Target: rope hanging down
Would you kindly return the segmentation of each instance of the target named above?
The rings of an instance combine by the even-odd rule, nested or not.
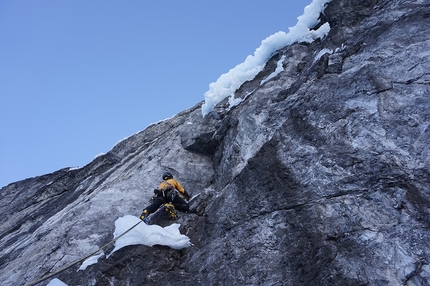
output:
[[[77,260],[55,272],[45,276],[39,279],[29,283],[24,286],[32,286],[44,281],[45,280],[50,278],[54,276],[76,264],[94,255],[97,253],[110,245],[126,234],[143,221],[140,221],[134,225],[119,236],[114,239],[101,247],[100,248],[84,257]]]

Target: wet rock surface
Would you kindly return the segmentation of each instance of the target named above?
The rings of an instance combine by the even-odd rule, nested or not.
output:
[[[331,30],[327,37],[311,44],[297,43],[279,50],[268,63],[265,70],[252,81],[245,83],[236,93],[236,98],[245,98],[241,104],[230,109],[226,101],[218,104],[212,113],[203,118],[199,104],[171,119],[156,124],[118,144],[112,151],[77,170],[64,169],[52,174],[15,183],[1,189],[0,278],[7,285],[17,285],[32,281],[85,255],[112,239],[113,223],[118,217],[128,214],[139,215],[160,179],[160,174],[167,169],[193,194],[201,194],[191,202],[192,214],[179,213],[180,232],[189,236],[194,246],[178,251],[162,246],[129,246],[79,272],[75,266],[59,274],[58,278],[71,285],[430,285],[430,4],[426,1],[357,1],[333,0],[327,6],[321,19],[330,23]],[[283,73],[262,84],[262,80],[273,71],[282,55],[286,55]]]

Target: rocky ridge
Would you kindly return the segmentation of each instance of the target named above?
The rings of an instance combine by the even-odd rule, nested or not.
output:
[[[296,43],[279,50],[267,63],[265,69],[252,80],[244,83],[234,96],[244,99],[241,104],[230,108],[227,101],[221,102],[204,118],[201,113],[201,103],[122,141],[108,153],[79,169],[64,169],[51,174],[10,184],[0,190],[1,227],[0,236],[0,279],[3,285],[19,285],[32,281],[85,255],[112,239],[113,223],[118,217],[128,214],[139,215],[163,171],[170,170],[192,194],[200,194],[191,204],[193,214],[180,214],[181,231],[190,238],[195,246],[178,251],[161,246],[129,246],[78,273],[75,266],[57,276],[68,285],[350,285],[430,285],[430,127],[430,5],[429,1],[371,0],[362,1],[334,0],[328,3],[319,24],[329,23],[331,28],[326,38],[309,43]],[[265,83],[281,59],[285,70]]]

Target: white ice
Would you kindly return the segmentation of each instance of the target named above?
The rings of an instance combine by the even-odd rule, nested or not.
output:
[[[157,225],[148,225],[142,222],[128,233],[116,241],[114,250],[109,255],[122,248],[129,245],[145,245],[149,246],[158,245],[164,245],[177,250],[188,247],[192,245],[189,238],[186,236],[181,234],[179,230],[180,224],[173,224],[164,228]],[[114,234],[115,238],[119,236],[141,220],[138,217],[127,215],[117,219],[115,223],[116,228]]]
[[[84,270],[90,265],[97,263],[99,258],[104,256],[105,254],[106,253],[102,252],[101,253],[94,255],[85,260],[82,264],[78,270]]]
[[[115,221],[114,239],[120,236],[132,227],[137,224],[133,229],[115,241],[115,246],[111,253],[106,257],[108,257],[121,248],[131,245],[144,245],[148,246],[159,245],[164,245],[177,250],[188,247],[192,245],[189,238],[185,235],[181,234],[179,230],[180,224],[173,224],[164,228],[157,225],[148,225],[143,222],[137,217],[131,215],[127,215],[119,218]],[[97,263],[98,259],[104,255],[104,253],[92,256],[84,261],[78,271],[81,270],[85,270],[90,265]]]
[[[264,39],[259,47],[255,51],[253,56],[249,55],[244,62],[231,69],[226,73],[221,75],[217,81],[209,84],[209,89],[204,95],[205,101],[202,107],[203,117],[213,110],[214,106],[227,97],[233,97],[236,90],[246,81],[251,80],[263,69],[265,64],[276,51],[284,47],[292,44],[296,42],[311,42],[318,38],[321,38],[328,34],[330,27],[328,23],[323,24],[318,30],[311,30],[318,22],[319,15],[325,9],[325,4],[332,0],[313,0],[312,3],[305,7],[303,15],[299,16],[297,24],[293,27],[289,28],[288,34],[282,31],[280,31]],[[235,101],[235,105],[241,102]]]
[[[47,285],[48,286],[69,286],[60,280],[56,278],[52,279]]]

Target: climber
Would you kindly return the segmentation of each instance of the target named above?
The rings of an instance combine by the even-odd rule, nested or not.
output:
[[[178,210],[184,212],[189,212],[189,206],[187,202],[182,198],[183,196],[186,200],[190,200],[190,196],[187,192],[177,180],[173,179],[173,175],[169,172],[164,172],[162,176],[163,181],[160,184],[158,188],[154,190],[154,194],[150,201],[152,203],[144,209],[139,219],[145,220],[149,215],[154,212],[163,204],[168,205],[172,204]]]

